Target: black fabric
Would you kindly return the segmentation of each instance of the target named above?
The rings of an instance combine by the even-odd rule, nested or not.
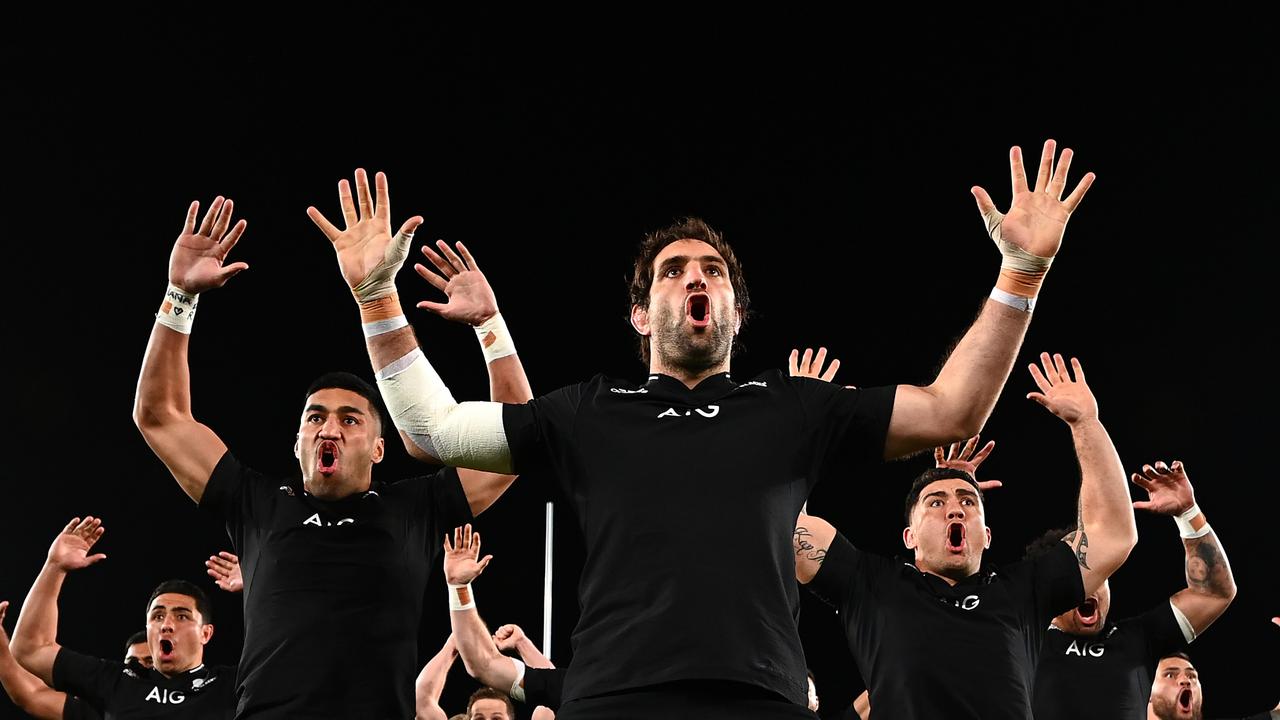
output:
[[[1051,627],[1047,632],[1042,646],[1035,680],[1034,709],[1037,720],[1075,720],[1086,717],[1102,720],[1145,720],[1156,666],[1165,653],[1185,644],[1185,638],[1167,601],[1142,615],[1109,623],[1097,637],[1075,636]]]
[[[524,703],[532,707],[542,705],[554,711],[559,709],[562,701],[564,679],[567,671],[559,668],[546,669],[536,668],[526,668],[523,684],[525,696]]]
[[[1083,600],[1083,584],[1076,558],[1065,542],[1039,557],[998,569],[988,568],[952,586],[940,578],[918,570],[914,565],[862,552],[838,533],[809,588],[836,607],[845,625],[850,649],[869,690],[873,715],[901,720],[948,718],[1027,720],[1032,717],[1031,696],[1036,662],[1042,637],[1050,619]]]
[[[473,520],[456,471],[448,468],[433,475],[385,483],[375,479],[370,491],[332,502],[319,501],[294,484],[270,478],[242,465],[228,452],[214,469],[200,506],[224,520],[242,568],[245,635],[240,665],[238,717],[405,718],[414,715],[413,683],[418,672],[417,631],[425,585],[445,531]]]
[[[656,374],[644,387],[600,377],[504,410],[504,425],[515,466],[520,472],[551,471],[576,509],[587,551],[579,589],[580,619],[572,637],[573,659],[565,684],[565,701],[678,680],[727,680],[764,688],[803,706],[808,693],[805,666],[795,621],[798,605],[791,541],[795,519],[816,477],[851,478],[859,468],[881,461],[896,388],[853,389],[772,371],[739,385],[725,373],[707,378],[692,390],[673,378]]]
[[[64,648],[58,652],[53,668],[53,684],[55,689],[78,696],[82,701],[102,710],[104,720],[164,718],[174,720],[231,720],[235,710],[235,668],[227,666],[201,666],[170,678],[134,663],[129,664],[87,656]],[[64,717],[73,700],[69,697],[64,710]],[[82,707],[72,712],[85,713]],[[81,714],[77,717],[98,717]]]
[[[722,681],[683,681],[570,701],[555,713],[558,720],[680,720],[815,720],[818,716],[803,705],[797,705],[759,686]]]
[[[93,706],[79,698],[74,696],[68,695],[65,700],[62,716],[62,720],[102,720],[102,716]]]

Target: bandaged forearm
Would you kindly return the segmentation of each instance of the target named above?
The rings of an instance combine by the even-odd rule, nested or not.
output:
[[[509,474],[512,470],[511,456],[504,430],[501,403],[479,402],[457,403],[418,347],[377,372],[377,384],[397,429],[407,434],[416,445],[448,465]]]

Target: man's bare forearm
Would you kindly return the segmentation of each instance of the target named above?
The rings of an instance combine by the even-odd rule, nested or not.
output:
[[[1125,473],[1117,451],[1104,426],[1094,417],[1071,424],[1073,439],[1082,475],[1079,508],[1079,526],[1071,544],[1082,569],[1097,574],[1095,580],[1098,585],[1122,564],[1137,541],[1137,531]]]

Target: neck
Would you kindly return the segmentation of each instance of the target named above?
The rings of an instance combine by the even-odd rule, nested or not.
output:
[[[181,669],[177,669],[167,672],[158,669],[157,667],[156,670],[162,675],[167,678],[172,678],[197,668],[203,664],[202,657],[186,667]]]
[[[304,480],[304,489],[312,496],[322,500],[331,501],[338,500],[367,491],[371,488],[371,476],[366,476],[351,484],[341,484],[330,481],[321,475]]]
[[[663,374],[675,378],[691,389],[706,378],[718,374],[728,372],[730,363],[727,357],[721,362],[708,368],[698,369],[678,366],[655,356],[651,359],[650,374]]]
[[[959,581],[972,575],[977,572],[977,568],[971,572],[966,568],[953,570],[950,575],[938,571],[925,566],[921,561],[917,559],[914,564],[920,572],[932,575],[940,578],[952,586],[956,585]]]

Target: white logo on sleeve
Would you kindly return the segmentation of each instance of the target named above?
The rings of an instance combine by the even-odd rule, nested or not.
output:
[[[154,701],[160,704],[181,704],[185,699],[185,694],[176,690],[161,689],[156,685],[145,699],[149,701]]]
[[[717,416],[720,410],[720,406],[712,404],[707,406],[706,411],[700,408],[696,408],[692,410],[686,410],[682,413],[677,411],[672,407],[656,416],[659,418],[666,417],[685,417],[690,416],[695,412],[705,418],[712,418]]]
[[[347,524],[352,524],[356,521],[352,518],[344,518],[340,519],[335,522],[323,521],[317,513],[304,520],[304,525],[313,525],[319,527],[328,527],[339,526]]]

